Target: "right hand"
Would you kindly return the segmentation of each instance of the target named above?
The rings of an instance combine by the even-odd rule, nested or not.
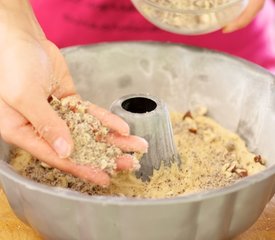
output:
[[[71,137],[70,132],[66,124],[51,107],[47,100],[50,95],[54,95],[59,98],[77,94],[70,74],[64,59],[58,48],[54,44],[47,40],[34,18],[28,15],[19,23],[14,25],[14,19],[1,22],[0,33],[1,37],[0,42],[1,53],[0,58],[0,129],[1,137],[7,142],[22,148],[29,152],[40,160],[51,166],[78,177],[100,185],[108,185],[110,181],[108,174],[99,169],[75,164],[67,159],[70,155],[73,149],[73,141]],[[148,146],[146,141],[136,136],[129,136],[129,127],[123,120],[104,109],[91,104],[89,112],[99,119],[103,125],[112,129],[115,134],[113,133],[109,141],[123,150],[131,152],[133,151],[146,152]],[[129,155],[125,156],[117,160],[118,170],[129,169],[132,167],[133,163]],[[24,20],[27,24],[26,25],[22,24]],[[29,19],[30,23],[25,19]]]
[[[223,33],[230,33],[241,29],[245,27],[250,23],[251,23],[256,16],[261,10],[263,8],[266,1],[264,0],[249,0],[249,3],[247,7],[241,15],[236,19],[223,28]]]

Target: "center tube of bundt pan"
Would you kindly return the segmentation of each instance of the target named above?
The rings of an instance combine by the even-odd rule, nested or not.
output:
[[[148,141],[149,145],[148,153],[144,154],[140,161],[141,167],[136,173],[136,176],[144,181],[149,181],[153,173],[154,169],[159,170],[161,165],[168,166],[175,162],[180,163],[179,157],[175,145],[173,135],[172,127],[168,110],[166,104],[161,100],[156,97],[144,94],[135,94],[122,97],[111,104],[111,112],[119,116],[128,123],[132,134],[142,137]]]

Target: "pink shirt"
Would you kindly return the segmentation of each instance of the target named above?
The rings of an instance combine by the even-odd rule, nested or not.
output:
[[[171,33],[161,30],[154,26],[142,17],[133,6],[130,0],[31,0],[33,7],[38,19],[48,38],[61,47],[83,44],[87,44],[110,41],[125,41],[144,40],[165,41],[181,43],[213,49],[229,53],[246,59],[256,63],[274,72],[275,74],[275,4],[271,0],[267,0],[265,6],[253,22],[243,29],[230,34],[223,34],[219,31],[201,36],[185,36]]]

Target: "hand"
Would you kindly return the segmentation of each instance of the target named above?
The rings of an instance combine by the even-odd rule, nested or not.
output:
[[[255,17],[258,13],[263,7],[265,2],[265,0],[250,0],[248,5],[244,12],[235,20],[224,27],[223,32],[224,33],[230,33],[234,31],[238,30],[247,26]]]
[[[48,103],[48,99],[50,95],[54,95],[58,98],[60,98],[72,95],[76,95],[76,90],[64,59],[58,48],[48,40],[36,29],[35,35],[33,31],[14,31],[10,30],[5,36],[5,48],[1,43],[0,70],[0,129],[1,137],[7,142],[24,149],[51,166],[78,177],[100,185],[108,185],[110,180],[108,174],[99,169],[75,164],[67,159],[73,150],[73,141],[66,123],[61,119]],[[132,151],[145,152],[147,149],[147,142],[140,138],[133,136],[129,136],[129,127],[123,120],[104,109],[91,104],[89,111],[102,122],[102,124],[109,128],[114,132],[110,138],[110,142],[125,151],[134,152]],[[117,164],[118,170],[126,169],[130,169],[133,164],[132,158],[126,155],[117,159]]]

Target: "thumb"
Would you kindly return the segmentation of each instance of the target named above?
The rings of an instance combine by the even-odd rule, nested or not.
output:
[[[69,129],[64,120],[61,119],[58,115],[53,109],[48,102],[44,97],[40,95],[39,98],[37,95],[31,99],[36,99],[35,101],[31,101],[30,97],[24,97],[21,102],[16,104],[17,107],[13,106],[18,111],[32,124],[35,130],[43,139],[47,141],[57,154],[61,158],[67,158],[71,154],[73,147],[73,141],[71,137]]]
[[[235,20],[223,28],[223,33],[230,33],[234,31],[238,30],[245,27],[255,18],[258,13],[263,7],[265,3],[265,0],[250,0],[248,5],[247,7],[241,15]]]

